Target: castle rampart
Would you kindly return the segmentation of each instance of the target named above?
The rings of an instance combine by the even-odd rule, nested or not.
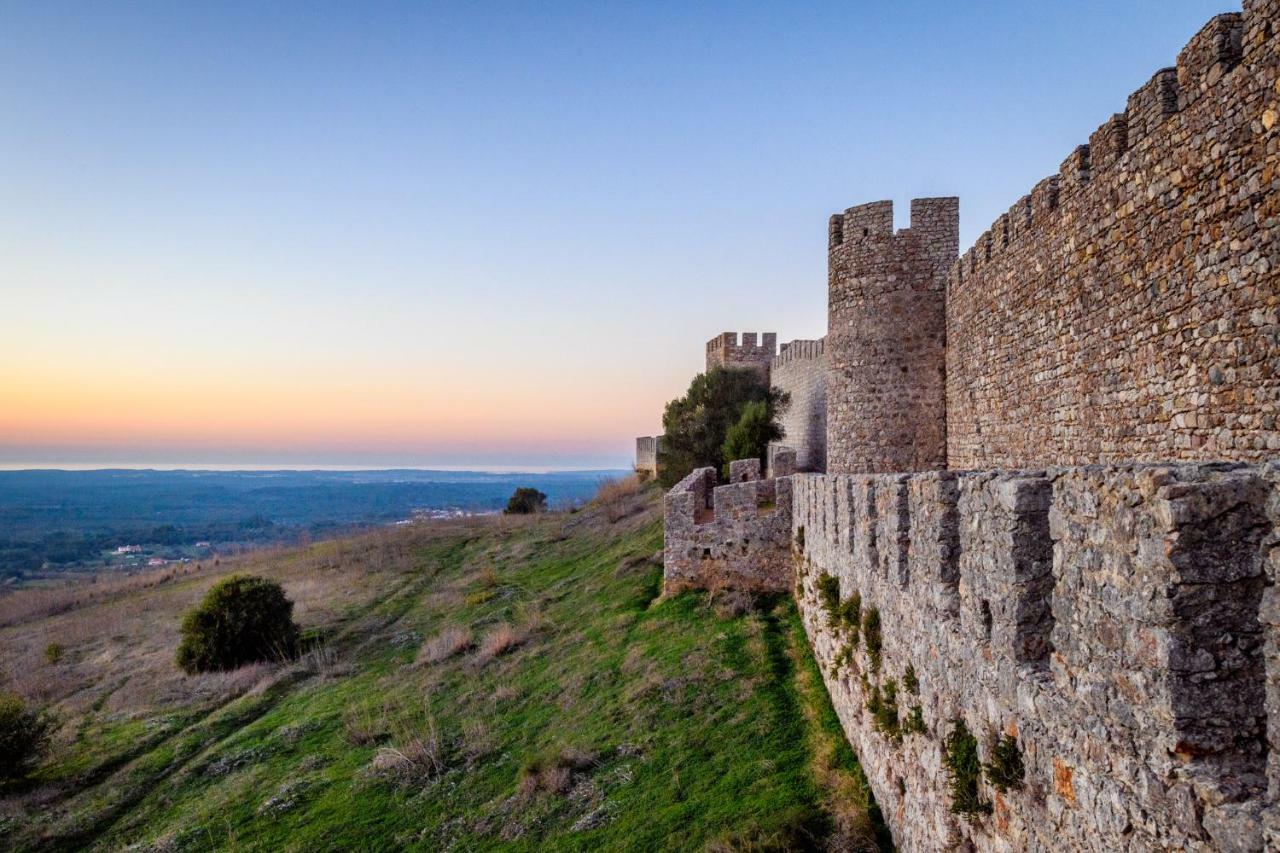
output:
[[[1179,54],[1176,68],[1160,70],[1128,99],[1126,110],[1110,118],[1047,179],[1000,217],[952,267],[948,278],[946,343],[946,461],[952,469],[1132,460],[1259,460],[1280,451],[1280,286],[1275,267],[1280,263],[1280,175],[1277,171],[1275,36],[1266,27],[1276,14],[1272,3],[1249,3],[1245,13],[1216,16]]]
[[[1277,791],[1276,757],[1267,740],[1268,722],[1280,716],[1275,674],[1264,670],[1263,625],[1274,649],[1276,619],[1262,602],[1278,568],[1280,468],[1189,464],[968,473],[794,477],[794,540],[798,545],[797,599],[834,704],[902,850],[962,849],[968,843],[985,850],[1260,850]],[[941,743],[962,719],[987,763],[998,734],[1014,737],[1026,772],[1020,784],[1000,792],[984,779],[975,780],[972,821],[956,814]],[[859,595],[862,619],[833,616],[820,591],[823,574],[838,579],[841,604]],[[865,627],[875,611],[875,636]]]
[[[706,348],[706,367],[708,371],[716,367],[720,367],[753,370],[761,374],[767,381],[770,377],[770,366],[777,352],[777,334],[772,332],[761,333],[757,344],[757,333],[742,333],[740,344],[738,334],[733,332],[725,332],[708,341]]]
[[[770,447],[777,507],[791,506],[791,528],[780,527],[751,465],[733,469],[745,482],[716,488],[714,470],[695,472],[667,496],[667,586],[783,588],[794,573],[794,592],[831,698],[901,850],[1280,850],[1280,343],[1280,0],[1248,0],[1243,13],[1218,16],[1082,144],[957,258],[955,199],[913,201],[910,228],[895,232],[889,201],[854,207],[830,219],[825,474],[795,474],[791,448]],[[786,379],[785,351],[772,365]]]
[[[759,459],[732,462],[731,484],[718,486],[715,468],[696,469],[665,496],[664,589],[670,593],[686,587],[713,588],[727,587],[777,592],[790,590],[793,569],[789,545],[792,520],[792,483],[790,479],[760,479]]]
[[[958,201],[953,198],[913,200],[911,207],[911,227],[894,233],[892,202],[884,201],[859,206],[832,217],[829,226],[829,286],[827,354],[827,470],[834,472],[929,470],[946,465],[945,398],[946,271],[956,256],[958,241]]]
[[[783,345],[778,355],[771,362],[771,381],[774,387],[789,394],[790,403],[780,421],[784,432],[783,443],[795,450],[797,469],[804,471],[824,471],[826,464],[827,371],[829,366],[825,351],[825,339],[813,340],[796,340]]]

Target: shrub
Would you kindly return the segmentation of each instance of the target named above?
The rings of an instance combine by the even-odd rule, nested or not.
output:
[[[199,605],[186,613],[181,623],[181,640],[177,653],[177,665],[187,673],[232,670],[248,663],[291,657],[296,654],[299,644],[299,629],[292,619],[293,605],[277,582],[265,578],[245,575],[232,575],[212,586]]]
[[[503,622],[498,624],[487,633],[480,643],[474,663],[481,668],[495,658],[517,647],[526,641],[528,637],[526,632],[515,628],[508,623]]]
[[[873,720],[875,728],[883,734],[895,740],[900,739],[901,735],[899,724],[899,712],[897,702],[897,683],[892,679],[887,679],[882,690],[878,686],[875,690],[877,700],[873,712]]]
[[[880,614],[878,608],[871,607],[863,614],[862,627],[863,637],[870,661],[872,672],[878,674],[881,667],[882,640],[880,622]]]
[[[593,768],[597,762],[596,755],[574,747],[560,749],[556,754],[539,756],[525,762],[521,768],[518,783],[518,790],[521,796],[527,798],[541,792],[563,795],[569,791],[574,781],[575,777]]]
[[[52,642],[46,645],[43,654],[44,659],[48,664],[53,665],[58,663],[65,657],[65,647],[61,644],[56,642]]]
[[[0,779],[19,779],[25,776],[47,749],[56,724],[52,716],[42,711],[31,711],[19,695],[7,692],[0,692]]]
[[[547,495],[536,488],[528,487],[518,487],[509,499],[504,514],[531,514],[546,511]]]
[[[1021,788],[1025,773],[1025,769],[1020,749],[1016,737],[1005,733],[993,744],[991,751],[991,762],[984,764],[985,775],[989,783],[1003,793],[1011,788]]]
[[[732,460],[749,459],[758,459],[764,465],[769,443],[783,437],[783,431],[775,421],[774,414],[768,402],[764,400],[755,400],[744,405],[739,419],[727,431],[721,454],[726,467]]]
[[[769,383],[753,370],[714,368],[695,377],[685,395],[667,404],[663,418],[664,434],[659,456],[659,480],[668,489],[697,467],[709,466],[722,470],[728,460],[724,456],[725,445],[730,429],[742,419],[745,406],[753,402],[764,402],[768,422],[772,424],[785,409],[789,399],[787,394],[770,388]]]
[[[983,799],[979,790],[981,771],[977,741],[968,728],[963,719],[957,718],[952,721],[952,728],[943,741],[943,761],[950,775],[951,812],[965,816],[969,820],[976,820],[980,815],[989,814],[992,809],[990,802]]]

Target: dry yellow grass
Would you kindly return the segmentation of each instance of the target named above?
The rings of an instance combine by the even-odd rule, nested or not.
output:
[[[487,633],[480,643],[473,661],[475,667],[483,667],[495,658],[510,651],[525,642],[528,637],[528,632],[514,627],[508,623],[504,622],[496,625]]]
[[[472,634],[468,629],[455,626],[451,626],[444,629],[435,637],[423,643],[417,658],[418,663],[428,664],[440,662],[463,652],[470,648],[473,643]]]
[[[185,676],[173,662],[181,616],[219,579],[235,572],[255,573],[279,581],[294,604],[294,617],[303,628],[334,623],[343,615],[359,611],[412,577],[412,554],[429,541],[488,524],[484,519],[461,519],[418,524],[292,550],[258,551],[180,573],[170,569],[113,579],[88,579],[55,588],[21,590],[0,598],[0,688],[12,690],[37,705],[57,705],[62,715],[71,720],[96,706],[106,714],[123,715],[193,704],[216,704],[250,691],[282,666],[274,663],[231,672]],[[322,648],[296,665],[322,670],[332,664]],[[59,663],[45,662],[44,648],[55,642],[65,647]]]
[[[644,503],[636,499],[645,488],[639,476],[633,474],[622,478],[610,478],[602,481],[592,502],[601,506],[610,522],[616,522],[639,510]]]

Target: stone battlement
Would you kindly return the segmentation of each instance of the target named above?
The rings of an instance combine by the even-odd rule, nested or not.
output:
[[[951,273],[954,280],[962,280],[1027,236],[1037,233],[1049,214],[1057,212],[1064,195],[1112,169],[1125,169],[1125,155],[1132,149],[1136,158],[1159,144],[1157,140],[1164,122],[1197,102],[1241,62],[1245,17],[1240,13],[1228,13],[1217,16],[1207,23],[1178,55],[1176,66],[1158,70],[1150,80],[1128,97],[1126,109],[1109,117],[1090,137],[1088,142],[1074,149],[1054,176],[1047,177],[1000,216],[954,264]]]
[[[1280,564],[1280,465],[1165,465],[901,475],[795,476],[794,531],[799,569],[797,599],[836,708],[903,850],[954,849],[969,841],[982,850],[1261,849],[1264,817],[1271,820],[1280,784],[1276,750],[1280,718],[1280,674],[1272,586]],[[977,737],[984,762],[998,733],[1015,737],[1025,768],[1024,784],[1002,793],[981,782],[976,793],[995,811],[989,820],[966,821],[953,813],[940,742],[960,718]],[[837,579],[842,602],[859,595],[863,616],[875,609],[879,623],[874,640],[829,613],[818,592],[823,574]],[[893,719],[872,713],[877,698],[897,692]],[[923,726],[905,723],[915,713]]]
[[[827,386],[830,365],[826,353],[826,338],[815,340],[796,340],[783,345],[779,355],[773,359],[771,370],[771,384],[788,395],[789,402],[780,419],[785,444],[794,450],[797,469],[803,471],[822,471],[826,470],[827,416],[828,403]]]
[[[1276,2],[1249,2],[1243,12],[1216,16],[1192,38],[1172,68],[1162,69],[1128,98],[1126,109],[1110,118],[1068,157],[1057,174],[1045,179],[1004,213],[948,270],[946,302],[946,464],[954,468],[1162,460],[1263,459],[1280,451],[1280,374],[1275,369],[1280,338],[1280,294],[1275,271],[1280,259],[1280,178],[1277,174],[1277,12]]]
[[[946,272],[957,254],[960,210],[957,198],[913,199],[910,228],[893,232],[893,202],[882,201],[851,208],[831,218],[829,250],[828,332],[824,349],[828,361],[826,431],[827,470],[835,472],[927,470],[946,466],[944,363],[946,355]]]
[[[795,340],[781,345],[779,352],[773,359],[771,365],[774,370],[784,365],[801,360],[814,360],[823,358],[825,354],[825,338],[814,340]]]
[[[706,343],[706,369],[710,370],[716,367],[751,369],[762,373],[768,380],[771,362],[777,353],[777,334],[772,332],[761,333],[757,343],[757,333],[742,333],[740,344],[738,334],[733,332],[724,332]]]
[[[792,484],[790,479],[760,479],[759,460],[734,461],[732,484],[718,486],[715,468],[696,469],[670,490],[664,500],[665,539],[664,546],[664,589],[670,592],[689,587],[708,588],[730,587],[764,591],[786,591],[791,588],[792,566],[789,546],[792,511]]]

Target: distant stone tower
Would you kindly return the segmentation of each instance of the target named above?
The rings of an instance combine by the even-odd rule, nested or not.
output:
[[[777,334],[772,332],[761,333],[758,345],[756,333],[743,333],[740,346],[738,342],[738,334],[733,332],[724,332],[708,342],[706,346],[706,371],[716,367],[723,367],[754,370],[762,375],[768,382],[772,360],[777,353]]]
[[[910,228],[894,233],[892,201],[880,201],[856,207],[831,217],[829,229],[829,301],[826,352],[829,359],[827,433],[828,473],[886,473],[942,469],[946,467],[945,390],[946,285],[949,268],[958,256],[958,198],[913,199]]]

